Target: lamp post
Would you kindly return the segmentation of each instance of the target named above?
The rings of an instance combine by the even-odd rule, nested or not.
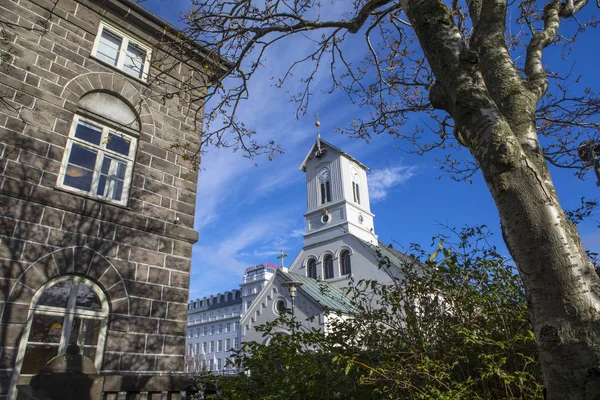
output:
[[[578,155],[582,161],[591,166],[594,171],[596,175],[597,180],[596,184],[600,187],[600,144],[592,140],[588,140],[581,143],[578,148]]]
[[[297,294],[297,288],[303,285],[303,283],[298,281],[287,281],[280,284],[284,287],[290,288],[289,289],[292,305],[292,320],[295,316],[295,298]]]

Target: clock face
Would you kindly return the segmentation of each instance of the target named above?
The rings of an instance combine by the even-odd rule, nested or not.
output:
[[[318,174],[318,179],[322,181],[326,180],[329,176],[329,170],[325,167],[321,169]]]
[[[351,171],[352,175],[355,180],[358,178],[358,170],[356,168],[352,168]]]

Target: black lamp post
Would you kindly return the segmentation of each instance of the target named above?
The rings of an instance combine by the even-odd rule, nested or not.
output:
[[[298,281],[287,281],[280,284],[284,287],[290,288],[289,289],[292,305],[292,318],[296,317],[295,316],[295,298],[297,294],[297,288],[303,285],[303,283]]]
[[[581,160],[588,164],[592,166],[596,175],[597,180],[596,184],[600,187],[600,145],[594,141],[590,140],[581,143],[578,148],[578,154]]]

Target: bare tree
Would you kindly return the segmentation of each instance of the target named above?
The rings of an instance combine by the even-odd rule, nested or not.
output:
[[[511,4],[505,0],[475,0],[444,2],[436,0],[353,0],[349,11],[328,19],[340,6],[338,2],[328,4],[315,0],[269,0],[262,2],[247,0],[195,0],[185,20],[187,36],[177,38],[182,48],[195,41],[214,55],[230,60],[227,80],[220,79],[201,97],[191,101],[203,103],[211,98],[216,106],[207,114],[203,144],[238,147],[251,156],[262,151],[279,151],[274,141],[264,146],[252,140],[253,131],[234,118],[240,102],[248,97],[248,82],[262,65],[267,48],[292,36],[302,36],[314,44],[312,52],[295,60],[288,71],[276,81],[279,86],[299,76],[305,88],[292,97],[298,102],[298,113],[306,112],[313,84],[320,67],[331,73],[331,91],[344,91],[356,104],[370,108],[370,118],[355,120],[345,131],[364,138],[387,132],[410,143],[413,152],[424,153],[440,146],[448,151],[444,167],[462,180],[481,169],[499,212],[505,242],[525,283],[547,391],[550,399],[597,398],[600,394],[600,281],[583,249],[576,228],[565,216],[549,173],[548,163],[573,169],[581,175],[592,167],[577,155],[581,142],[598,142],[599,126],[594,116],[600,109],[600,97],[590,89],[574,90],[572,85],[579,77],[546,68],[541,61],[545,48],[562,45],[567,62],[570,48],[587,29],[596,27],[596,21],[576,19],[589,0],[522,0]],[[429,114],[431,124],[407,135],[401,128],[414,112]],[[358,51],[345,43],[355,37],[364,38],[365,59],[354,63]],[[562,22],[568,34],[558,34]],[[455,152],[464,152],[468,158],[459,158]]]

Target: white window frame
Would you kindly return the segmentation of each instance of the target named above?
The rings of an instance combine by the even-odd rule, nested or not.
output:
[[[126,206],[128,201],[137,147],[137,137],[118,130],[105,123],[100,122],[75,114],[65,149],[57,181],[57,187],[74,193],[120,205]],[[90,191],[86,191],[63,184],[64,178],[68,168],[70,155],[73,144],[77,145],[96,152],[97,156],[92,178],[92,182]],[[126,169],[123,184],[121,200],[116,200],[96,194],[100,178],[103,159],[105,154],[118,159],[126,163]],[[99,146],[75,137],[76,129],[80,121],[82,121],[103,128]],[[106,148],[109,133],[126,137],[130,142],[130,147],[128,156],[110,150]]]
[[[141,81],[146,82],[150,71],[150,60],[152,51],[150,47],[135,39],[113,26],[101,21],[98,30],[94,43],[91,54],[92,57],[102,63],[118,69],[127,75]],[[112,34],[121,38],[122,39],[117,58],[117,62],[116,65],[112,65],[101,59],[97,55],[98,48],[100,43],[103,30],[106,30]],[[141,77],[136,76],[126,71],[123,66],[126,58],[126,50],[130,43],[144,51],[146,54],[142,71]]]
[[[100,320],[100,326],[98,340],[96,346],[96,353],[93,362],[96,368],[100,371],[102,366],[106,340],[109,312],[108,301],[102,290],[93,282],[83,277],[74,275],[64,275],[45,283],[39,288],[32,298],[28,315],[22,335],[19,342],[19,347],[7,398],[11,399],[15,392],[17,383],[21,377],[31,377],[31,374],[22,374],[21,371],[27,346],[34,316],[39,314],[64,317],[64,322],[58,351],[58,355],[65,355],[68,344],[68,339],[71,333],[73,321],[75,317],[89,317],[96,320]],[[80,282],[90,286],[97,296],[102,308],[100,311],[77,309],[72,295],[69,296],[69,302],[65,308],[51,306],[37,305],[38,300],[47,289],[57,284],[67,280],[72,280],[74,284],[69,291],[77,293]]]

